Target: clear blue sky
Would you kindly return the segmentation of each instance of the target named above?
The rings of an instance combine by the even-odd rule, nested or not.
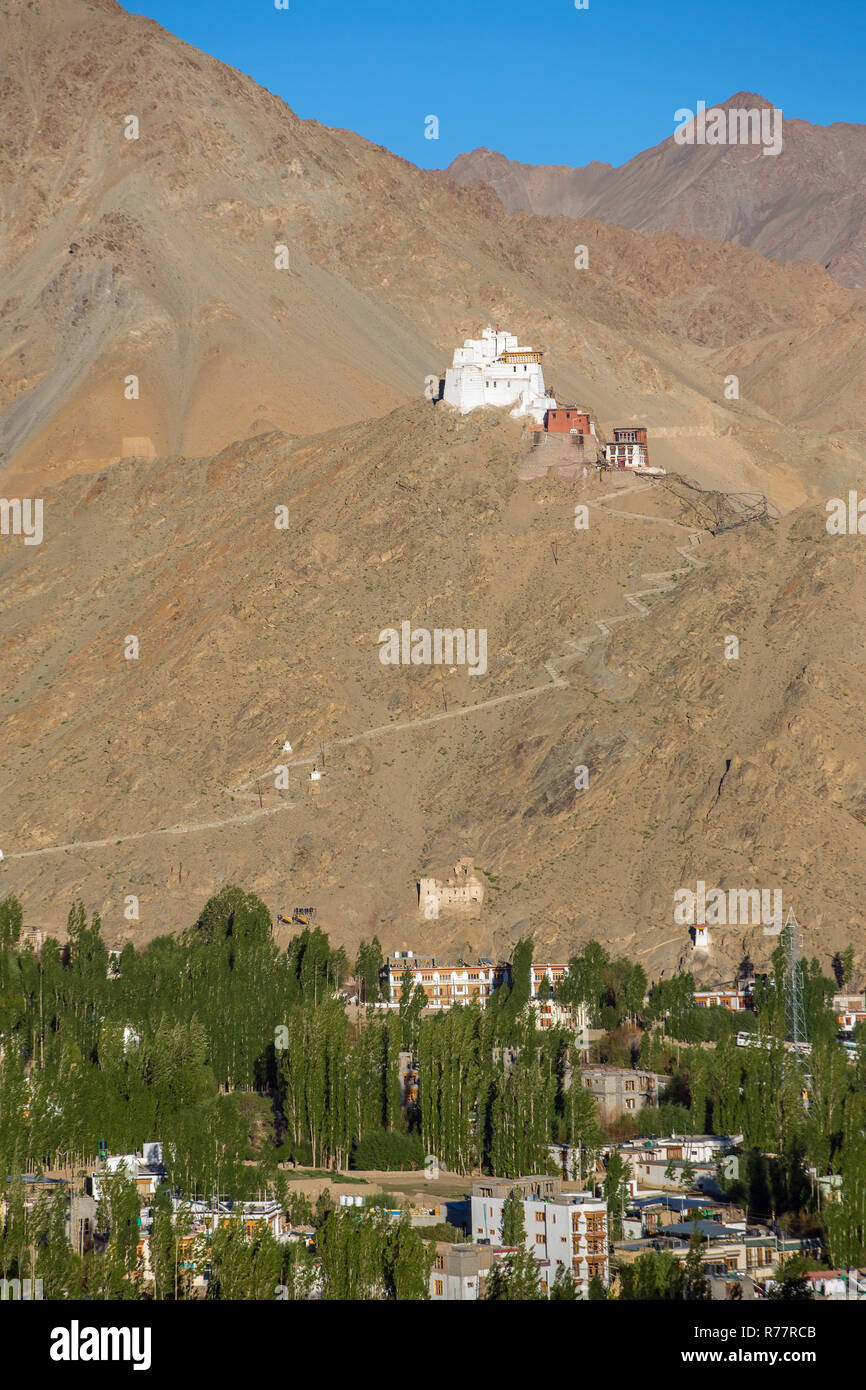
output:
[[[584,164],[596,158],[618,164],[673,133],[675,109],[722,101],[739,91],[758,92],[790,115],[822,125],[841,120],[866,124],[866,0],[589,0],[589,9],[578,11],[570,0],[289,0],[289,10],[275,10],[274,0],[131,0],[127,6],[242,71],[283,98],[298,115],[352,130],[424,167],[443,167],[460,152],[484,145],[527,163]],[[439,117],[439,140],[424,139],[426,116]]]

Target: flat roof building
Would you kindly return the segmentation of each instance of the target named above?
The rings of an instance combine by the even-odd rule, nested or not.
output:
[[[476,1301],[483,1296],[484,1281],[491,1268],[506,1252],[499,1248],[479,1244],[436,1242],[434,1259],[429,1280],[430,1299],[436,1301]]]
[[[420,985],[426,995],[426,1007],[445,1011],[455,1004],[479,1003],[483,1009],[493,991],[509,978],[509,968],[506,962],[493,962],[483,957],[473,963],[440,961],[433,957],[418,957],[409,952],[396,954],[388,959],[386,969],[392,1007],[399,1003],[404,980],[408,972],[414,985]]]
[[[471,1202],[471,1229],[474,1242],[502,1244],[503,1211],[506,1200],[514,1190],[522,1199],[526,1248],[539,1262],[542,1288],[549,1292],[561,1267],[568,1270],[576,1283],[578,1295],[586,1298],[592,1278],[599,1279],[605,1287],[609,1282],[607,1202],[586,1192],[562,1192],[562,1179],[545,1175],[529,1175],[511,1179],[484,1179],[473,1183]]]
[[[588,412],[574,406],[559,406],[548,410],[545,419],[546,430],[551,433],[562,433],[595,434],[595,430]]]
[[[608,1065],[582,1065],[580,1073],[583,1087],[590,1092],[599,1105],[603,1118],[615,1118],[627,1113],[635,1112],[646,1106],[657,1106],[660,1092],[667,1084],[668,1078],[647,1070],[615,1067]]]

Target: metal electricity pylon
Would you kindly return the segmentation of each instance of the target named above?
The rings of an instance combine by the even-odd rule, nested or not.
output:
[[[799,958],[802,945],[802,933],[794,913],[793,908],[789,908],[784,930],[787,961],[785,988],[786,1027],[787,1035],[797,1053],[808,1042],[802,991],[802,972]]]

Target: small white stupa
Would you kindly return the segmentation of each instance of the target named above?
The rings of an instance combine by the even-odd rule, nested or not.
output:
[[[539,424],[543,424],[546,410],[556,408],[556,400],[546,392],[541,362],[543,352],[519,345],[517,337],[502,330],[498,326],[485,328],[479,340],[466,339],[462,348],[455,349],[452,366],[446,370],[443,400],[464,414],[483,405],[508,406],[513,416],[531,417]]]

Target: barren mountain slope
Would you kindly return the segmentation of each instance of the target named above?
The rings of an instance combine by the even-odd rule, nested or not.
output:
[[[350,947],[376,930],[387,947],[503,949],[523,930],[559,955],[593,935],[659,969],[672,967],[690,943],[672,916],[678,886],[780,887],[822,955],[851,940],[866,949],[858,870],[866,847],[866,762],[862,726],[864,580],[858,537],[828,537],[821,506],[713,538],[675,489],[623,479],[516,478],[528,444],[518,424],[491,410],[464,417],[420,402],[372,423],[302,440],[268,434],[203,460],[126,461],[98,478],[70,478],[48,496],[45,544],[0,551],[0,652],[14,714],[3,724],[0,892],[20,893],[30,924],[58,926],[74,893],[104,912],[109,937],[143,937],[188,923],[192,907],[228,879],[258,890],[275,910],[312,900],[335,938]],[[378,635],[401,624],[488,630],[488,672],[380,663]],[[465,850],[490,874],[490,898],[479,923],[418,922],[414,884],[420,871],[441,874]],[[749,949],[757,961],[773,943],[760,930],[719,931],[713,970]],[[315,792],[308,776],[325,743],[325,775]],[[128,894],[140,898],[140,921],[123,919]],[[275,789],[274,767],[289,764],[289,790]],[[574,768],[590,768],[589,790],[574,790]],[[589,505],[589,528],[574,528],[575,505]],[[276,530],[274,507],[289,507],[290,530]],[[740,659],[725,660],[725,638],[740,637]],[[128,637],[140,639],[138,660],[123,659]]]
[[[457,157],[447,171],[461,184],[485,183],[494,189],[508,209],[579,218],[588,216],[645,232],[676,231],[688,236],[710,237],[747,246],[775,259],[819,262],[842,284],[866,287],[866,126],[840,122],[819,127],[783,113],[783,145],[779,155],[766,155],[754,145],[678,145],[672,136],[619,167],[594,162],[584,167],[521,164],[491,150],[477,149]],[[772,106],[764,97],[740,92],[719,105],[724,109],[758,109]]]
[[[650,238],[593,222],[506,215],[490,191],[462,189],[443,174],[427,174],[356,136],[302,120],[254,82],[108,0],[73,0],[41,6],[7,0],[0,23],[8,73],[0,98],[4,289],[0,313],[0,464],[5,492],[34,493],[49,479],[108,466],[124,455],[212,454],[230,442],[275,427],[304,434],[376,415],[423,395],[425,378],[442,370],[455,343],[497,318],[547,352],[548,376],[563,398],[590,400],[602,415],[620,422],[640,418],[667,432],[701,431],[714,467],[730,470],[731,485],[782,449],[777,417],[817,433],[823,461],[864,455],[862,437],[839,437],[861,428],[866,375],[866,301],[813,266],[785,271],[750,251],[667,235]],[[802,439],[767,485],[788,506],[808,495],[815,470],[811,437]],[[589,247],[589,268],[575,270],[575,246]],[[740,400],[725,397],[725,380],[738,375]],[[275,268],[275,247],[288,247],[289,269]],[[129,115],[139,117],[139,139],[124,138]]]

